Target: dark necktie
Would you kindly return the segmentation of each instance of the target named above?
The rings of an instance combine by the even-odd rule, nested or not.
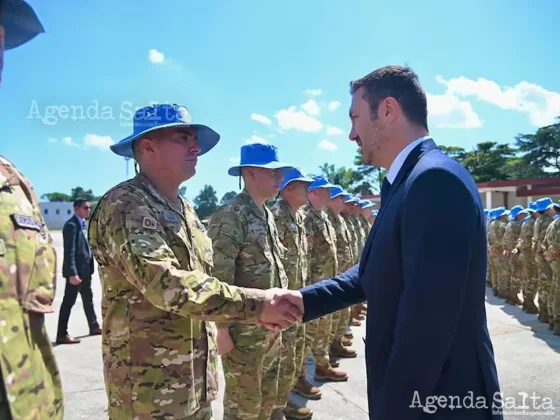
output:
[[[387,198],[391,185],[387,178],[385,177],[383,180],[381,190],[381,203],[383,203],[383,200]]]
[[[92,255],[90,247],[89,248],[88,238],[85,221],[82,221],[81,224],[82,231],[85,238],[86,244],[88,248],[88,252],[90,259]]]

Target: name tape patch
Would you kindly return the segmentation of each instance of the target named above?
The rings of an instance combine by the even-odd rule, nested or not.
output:
[[[43,232],[43,223],[31,216],[25,215],[16,214],[12,214],[12,219],[15,226],[19,228],[30,229],[35,230],[39,232]]]

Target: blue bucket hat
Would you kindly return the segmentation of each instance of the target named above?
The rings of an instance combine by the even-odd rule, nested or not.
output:
[[[534,212],[537,211],[537,206],[536,202],[530,202],[528,208]]]
[[[506,214],[506,210],[507,211],[505,207],[500,207],[495,209],[494,210],[494,220],[497,220],[501,217]]]
[[[280,186],[280,192],[291,182],[296,181],[300,181],[310,183],[314,182],[313,178],[307,176],[298,168],[293,168],[285,174],[282,182]]]
[[[349,203],[359,204],[359,200],[360,201],[357,197],[353,196],[350,194],[346,194],[345,197],[345,204],[351,204]]]
[[[545,211],[553,206],[554,204],[551,198],[547,197],[546,198],[542,198],[536,201],[536,211]]]
[[[4,0],[2,9],[0,12],[0,23],[3,27],[5,32],[4,39],[4,49],[9,50],[20,46],[30,41],[38,35],[45,32],[44,28],[32,7],[26,2],[22,0]]]
[[[333,184],[332,184],[322,175],[313,175],[312,178],[314,179],[313,183],[309,185],[308,190],[309,191],[313,191],[320,188],[324,188],[331,189],[337,186]]]
[[[365,209],[370,208],[375,206],[375,203],[369,200],[361,200],[360,205],[362,209]]]
[[[240,176],[242,167],[257,167],[269,169],[284,169],[286,173],[295,167],[294,166],[280,162],[278,156],[278,150],[276,146],[259,143],[252,143],[241,147],[241,151],[240,164],[229,169],[228,174],[232,176]]]
[[[348,194],[341,186],[337,185],[335,185],[335,186],[331,188],[331,199],[333,199],[340,196],[344,196]]]
[[[373,210],[372,213],[373,216],[377,216],[378,214],[378,210]]]
[[[210,151],[217,144],[220,139],[220,135],[207,126],[199,124],[193,124],[189,111],[185,106],[174,104],[157,104],[142,108],[136,111],[133,122],[133,134],[110,146],[111,150],[118,155],[130,158],[134,158],[132,145],[134,141],[155,130],[172,127],[190,127],[196,129],[197,142],[201,150],[198,157]]]
[[[523,206],[519,205],[515,206],[510,209],[511,214],[510,215],[510,220],[514,220],[520,212],[524,210]]]

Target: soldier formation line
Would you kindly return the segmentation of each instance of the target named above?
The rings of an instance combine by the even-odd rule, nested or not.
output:
[[[517,205],[508,210],[504,206],[486,211],[488,238],[488,284],[493,290],[494,295],[505,299],[508,304],[521,305],[524,311],[531,314],[538,314],[538,319],[549,326],[555,335],[560,335],[560,259],[560,203],[553,202],[551,198],[545,197],[529,204],[528,209]],[[521,293],[522,301],[518,298]],[[538,306],[534,302],[537,298]]]

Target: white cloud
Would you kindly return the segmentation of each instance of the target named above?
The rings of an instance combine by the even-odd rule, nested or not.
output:
[[[238,164],[240,163],[240,157],[230,157],[230,159],[229,159],[231,163]]]
[[[153,63],[159,64],[160,63],[164,62],[165,58],[164,54],[154,49],[150,49],[149,52],[149,60]]]
[[[292,106],[287,109],[283,109],[275,113],[275,118],[277,119],[280,129],[288,130],[293,129],[305,132],[317,132],[321,130],[323,126],[321,122],[311,116],[307,115],[305,112],[297,111],[295,106]]]
[[[482,126],[482,121],[473,109],[470,102],[460,100],[456,97],[450,94],[438,95],[427,94],[429,124],[434,125],[439,128],[477,128]]]
[[[320,109],[316,101],[311,99],[305,103],[301,105],[301,108],[308,114],[312,116],[316,116],[320,114]]]
[[[338,149],[338,146],[335,144],[331,142],[326,140],[322,140],[322,141],[318,143],[317,148],[322,149],[328,151],[334,151]]]
[[[108,150],[109,148],[114,142],[110,136],[102,136],[94,134],[87,134],[84,138],[84,145],[89,146],[96,147],[103,150]]]
[[[336,110],[340,107],[341,103],[337,101],[332,101],[328,104],[328,108],[330,111],[334,111]]]
[[[342,135],[344,132],[339,128],[332,126],[327,125],[326,129],[328,137],[329,136],[333,136]]]
[[[253,134],[250,138],[245,139],[245,143],[247,144],[260,143],[267,143],[267,140],[257,135]]]
[[[74,142],[73,141],[71,137],[63,137],[61,140],[63,144],[74,147],[80,147],[80,145]]]
[[[309,89],[304,92],[307,94],[307,95],[312,97],[319,96],[321,95],[322,91],[321,89]]]
[[[539,127],[551,124],[555,122],[555,118],[560,114],[560,93],[547,90],[538,85],[524,81],[520,82],[514,87],[500,87],[496,82],[481,78],[476,80],[472,80],[462,76],[461,77],[445,80],[439,75],[436,80],[447,87],[447,93],[459,97],[474,97],[482,101],[488,102],[506,110],[512,110],[527,113],[530,121],[534,126]]]
[[[251,119],[266,125],[270,125],[271,124],[271,120],[265,116],[259,114],[253,113],[251,115]]]

